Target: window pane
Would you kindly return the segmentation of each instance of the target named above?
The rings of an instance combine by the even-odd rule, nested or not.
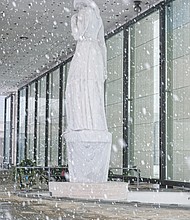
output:
[[[129,64],[130,68],[129,81],[130,82],[129,89],[128,119],[129,129],[128,137],[129,161],[129,166],[136,166],[141,169],[141,177],[155,178],[159,178],[159,13],[156,12],[132,25],[130,29],[130,55]]]
[[[20,89],[19,96],[20,94],[19,101],[19,127],[18,131],[19,129],[18,140],[18,163],[19,163],[23,160],[25,156],[24,157],[25,145],[25,117],[26,111],[25,113],[26,105],[26,88],[25,88],[21,90]]]
[[[110,167],[114,168],[119,167],[119,168],[123,167],[123,145],[122,147],[123,139],[123,32],[120,32],[107,40],[106,45],[107,43],[107,51],[108,59],[107,63],[108,69],[108,77],[106,81],[106,115],[107,119],[108,129],[112,134],[112,147],[111,154]]]
[[[45,166],[45,127],[46,117],[45,119],[46,113],[46,77],[42,77],[38,82],[38,98],[37,117],[37,165],[40,166]]]
[[[27,158],[33,160],[34,158],[34,130],[35,112],[35,85],[33,82],[28,88],[28,116],[27,133]]]
[[[51,166],[57,166],[58,164],[58,156],[59,136],[59,84],[60,76],[59,78],[60,73],[60,69],[58,68],[56,71],[52,72],[49,76],[49,115],[48,120],[49,126],[48,145],[48,165]]]
[[[190,122],[190,57],[190,43],[189,39],[190,33],[190,2],[187,0],[176,0],[168,7],[167,14],[167,82],[168,82],[166,91],[167,107],[167,158],[166,156],[167,164],[167,180],[183,181],[190,181],[190,177],[189,173],[190,169]]]

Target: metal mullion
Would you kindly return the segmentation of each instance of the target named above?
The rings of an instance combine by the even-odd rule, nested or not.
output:
[[[11,95],[10,99],[11,97],[10,110],[10,141],[9,156],[9,163],[11,166],[12,162],[12,146],[13,148],[12,144],[13,128],[12,130],[13,126],[12,127],[13,123],[13,95]]]
[[[45,115],[46,113],[45,118],[45,167],[49,166],[48,165],[48,144],[49,146],[48,140],[49,124],[49,119],[48,121],[49,115],[49,80],[50,74],[47,74],[46,79],[46,111]]]
[[[34,120],[34,161],[37,162],[37,120],[38,108],[37,110],[38,106],[38,81],[35,81],[35,111],[34,115],[35,113]]]
[[[60,66],[60,79],[59,83],[60,81],[59,88],[59,134],[58,139],[59,137],[58,155],[58,165],[61,166],[62,164],[62,147],[63,137],[62,130],[63,132],[62,124],[63,120],[62,116],[63,112],[63,66],[64,65]]]
[[[66,109],[65,103],[66,99],[65,101],[66,93],[65,95],[67,85],[68,69],[69,69],[68,67],[68,63],[70,62],[69,60],[67,64],[65,64],[64,69],[64,74],[65,78],[64,78],[65,80],[63,86],[64,84],[63,89],[63,95],[64,101],[63,105],[64,113],[64,119],[61,120],[64,120],[64,128],[62,127],[62,131],[63,130],[63,128],[65,131],[67,122],[67,118],[66,114],[67,114],[65,107]],[[62,139],[64,144],[63,152],[62,156],[63,154],[64,165],[66,165],[67,157],[67,148],[66,143],[63,135]]]
[[[7,98],[5,98],[4,109],[4,141],[3,156],[3,164],[5,161],[6,147],[6,126],[7,128],[6,123],[7,109]]]
[[[165,180],[166,176],[166,142],[165,138],[166,128],[166,105],[165,100],[166,102],[165,93],[166,78],[165,76],[166,58],[165,43],[166,39],[165,32],[165,4],[162,4],[160,7],[160,34],[160,64],[159,62],[160,68],[160,129],[159,133],[160,157],[160,179],[161,181]]]
[[[20,126],[20,122],[19,124],[20,120],[19,122],[20,118],[20,90],[18,90],[17,105],[17,145],[16,149],[17,147],[16,154],[16,163],[18,166],[19,162],[19,150],[20,152],[19,145],[19,138]]]
[[[28,136],[27,132],[28,128],[28,86],[26,86],[25,93],[25,99],[26,97],[25,104],[25,141],[24,154],[24,158],[27,159],[27,155],[28,143],[28,139],[27,141]]]
[[[128,73],[129,75],[128,58],[129,50],[128,46],[129,38],[129,30],[128,28],[124,28],[124,32],[123,43],[124,47],[123,48],[123,139],[126,144],[123,148],[123,167],[128,167],[128,129],[128,82]]]

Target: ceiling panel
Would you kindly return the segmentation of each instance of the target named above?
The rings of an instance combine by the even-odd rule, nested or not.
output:
[[[8,93],[13,91],[27,83],[44,72],[44,66],[52,65],[58,56],[66,57],[75,43],[71,35],[70,21],[71,17],[75,12],[73,6],[73,0],[1,0],[0,5],[0,94]],[[100,8],[105,28],[105,32],[109,32],[125,22],[137,16],[133,8],[133,0],[96,0],[96,2]],[[143,10],[144,10],[161,1],[159,0],[143,0],[141,5]]]

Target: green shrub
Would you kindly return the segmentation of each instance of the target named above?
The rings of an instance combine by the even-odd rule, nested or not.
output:
[[[22,160],[18,166],[20,167],[18,168],[17,169],[17,176],[16,178],[19,183],[20,189],[33,186],[34,184],[35,186],[36,180],[35,182],[36,173],[35,169],[33,167],[37,166],[36,165],[36,163],[29,159],[24,159],[26,160]]]

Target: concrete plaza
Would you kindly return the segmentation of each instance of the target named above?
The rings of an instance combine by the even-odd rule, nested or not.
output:
[[[38,193],[33,193],[21,192],[23,193],[14,192],[12,185],[2,186],[1,184],[0,189],[0,220],[25,220],[23,219],[32,220],[53,220],[74,219],[81,220],[85,219],[94,220],[106,220],[110,219],[127,220],[190,220],[190,207],[180,207],[169,205],[161,205],[163,206],[156,205],[135,203],[117,202],[119,203],[111,202],[100,202],[76,200],[56,199],[49,197],[47,192],[41,193],[45,196],[39,196],[38,198]]]

